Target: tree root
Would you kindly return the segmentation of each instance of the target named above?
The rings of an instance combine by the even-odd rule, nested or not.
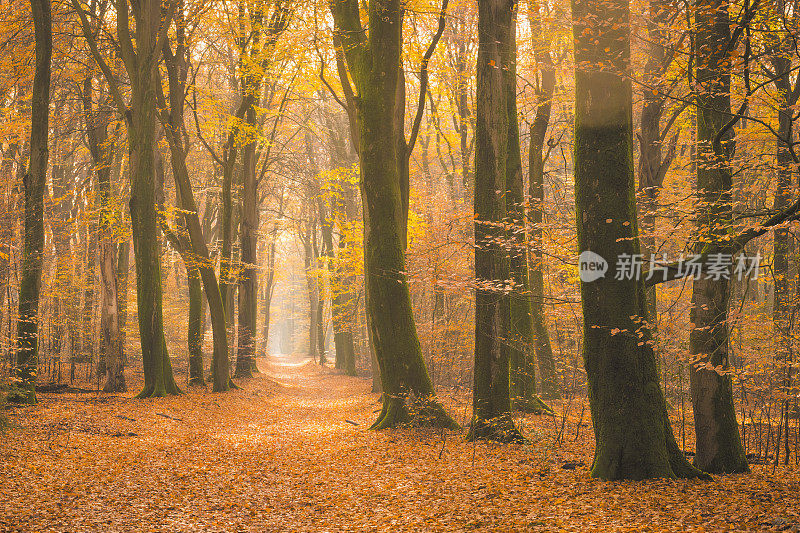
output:
[[[137,394],[134,398],[138,399],[142,399],[160,397],[165,397],[169,395],[179,395],[183,393],[179,387],[174,382],[166,385],[161,384],[157,387],[153,385],[146,386],[141,392]]]
[[[432,427],[448,429],[457,429],[461,427],[446,412],[443,406],[433,397],[418,399],[403,397],[394,397],[384,394],[382,408],[377,420],[372,425],[370,429],[377,430],[400,427]]]
[[[555,416],[555,414],[552,408],[545,403],[542,399],[537,396],[533,396],[526,399],[521,398],[513,400],[513,406],[515,410],[526,413],[539,415],[546,414]]]
[[[528,441],[516,427],[510,414],[505,414],[490,420],[474,418],[471,424],[467,437],[467,441],[472,442],[478,440],[488,440],[506,444],[513,443],[524,444]]]

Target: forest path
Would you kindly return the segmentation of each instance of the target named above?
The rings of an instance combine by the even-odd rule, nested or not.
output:
[[[131,393],[118,396],[86,394],[40,394],[40,404],[8,411],[12,427],[0,436],[0,531],[116,532],[131,531],[529,531],[699,531],[772,529],[800,524],[800,486],[797,473],[772,475],[760,466],[754,474],[719,478],[711,483],[694,481],[602,482],[590,479],[586,468],[562,469],[565,461],[590,461],[592,451],[590,427],[574,442],[554,443],[560,420],[530,416],[523,420],[531,445],[466,444],[462,434],[423,430],[368,431],[379,405],[367,379],[348,377],[307,360],[278,357],[259,363],[263,373],[239,383],[243,389],[217,395],[195,386],[179,397],[133,400],[138,383],[131,383]]]

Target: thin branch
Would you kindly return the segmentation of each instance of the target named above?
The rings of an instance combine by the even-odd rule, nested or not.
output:
[[[78,14],[81,21],[82,30],[93,57],[100,68],[109,86],[109,89],[118,111],[125,121],[129,123],[130,119],[127,106],[121,93],[111,70],[109,66],[100,53],[97,43],[92,34],[90,25],[85,12],[79,4],[77,0],[71,0],[74,8]]]
[[[413,123],[409,140],[406,147],[406,157],[410,157],[417,139],[425,107],[426,93],[428,89],[428,68],[430,60],[445,29],[448,0],[443,0],[439,16],[437,31],[423,57],[420,69],[420,87],[417,111]]]

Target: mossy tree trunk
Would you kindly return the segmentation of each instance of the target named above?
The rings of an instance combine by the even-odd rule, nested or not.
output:
[[[529,245],[528,256],[533,342],[533,349],[538,367],[541,384],[541,395],[547,399],[560,397],[554,358],[547,326],[544,305],[543,228],[545,198],[544,179],[544,154],[546,135],[550,119],[555,85],[555,67],[550,50],[543,21],[546,15],[545,8],[540,2],[530,1],[528,12],[535,57],[539,74],[539,84],[537,88],[537,100],[536,115],[530,128],[528,169],[529,173]]]
[[[82,27],[93,56],[105,75],[115,104],[125,120],[128,131],[131,183],[130,208],[137,279],[138,318],[145,382],[139,398],[181,393],[174,379],[164,337],[160,253],[155,205],[156,86],[158,82],[157,69],[161,53],[160,49],[178,4],[171,3],[163,19],[160,1],[144,0],[132,4],[135,27],[132,33],[130,26],[130,11],[126,1],[117,4],[117,30],[119,37],[119,52],[130,80],[131,92],[130,108],[126,105],[114,76],[98,49],[85,13],[76,0],[72,0],[73,5],[81,18]]]
[[[50,0],[31,0],[35,37],[35,70],[31,108],[30,165],[23,179],[25,194],[25,231],[24,248],[20,281],[17,330],[16,378],[22,392],[15,400],[25,403],[36,403],[35,387],[36,383],[39,333],[38,328],[38,315],[41,284],[44,241],[44,198],[48,160],[50,77],[50,70],[52,55],[52,20]]]
[[[642,279],[615,279],[614,269],[621,254],[637,254],[639,250],[634,189],[632,112],[632,92],[630,78],[630,16],[628,0],[574,0],[572,4],[576,93],[575,139],[575,191],[579,252],[591,251],[604,257],[609,263],[609,273],[593,282],[581,282],[583,318],[583,353],[589,387],[589,396],[596,443],[591,475],[603,479],[636,479],[660,477],[701,477],[705,475],[687,462],[674,437],[660,386],[656,360],[647,327],[636,318],[646,314],[645,286]]]
[[[238,278],[238,311],[237,352],[235,370],[236,377],[252,377],[252,370],[255,365],[255,351],[257,320],[257,300],[258,278],[257,251],[259,222],[256,161],[256,151],[257,139],[254,135],[243,149],[243,173],[242,206],[239,235],[240,239],[240,254],[241,266]],[[249,129],[256,130],[256,117],[255,108],[251,106],[246,112],[246,124]],[[260,83],[247,89],[253,91],[260,91]]]
[[[725,245],[732,222],[731,196],[733,176],[731,161],[735,148],[734,129],[727,124],[731,118],[731,35],[728,0],[702,0],[695,5],[695,44],[697,95],[697,187],[700,204],[697,216],[698,232],[701,238],[698,252],[708,245]],[[693,358],[690,370],[690,378],[696,437],[695,466],[711,473],[745,472],[749,469],[741,442],[735,410],[728,356],[728,329],[729,279],[712,279],[705,273],[703,278],[693,280],[689,348]]]
[[[362,26],[358,0],[330,1],[335,27],[335,33],[345,56],[350,75],[355,83],[354,99],[356,103],[362,196],[365,226],[365,266],[367,310],[375,354],[380,368],[383,393],[383,408],[372,429],[381,429],[405,423],[425,424],[453,427],[457,426],[435,399],[433,386],[423,359],[413,314],[408,284],[405,272],[405,226],[404,195],[407,185],[401,182],[400,158],[408,155],[398,153],[399,139],[402,129],[398,124],[398,85],[401,80],[401,52],[404,9],[401,0],[370,0],[367,6],[368,31]],[[344,76],[341,83],[350,83]]]
[[[512,345],[519,342],[519,338],[508,339],[510,333],[518,335],[522,329],[530,339],[529,300],[525,297],[517,299],[516,306],[511,306],[509,284],[514,273],[527,283],[527,272],[510,272],[506,250],[509,233],[504,229],[509,222],[509,201],[521,203],[521,169],[516,112],[516,104],[508,99],[515,99],[515,20],[516,2],[512,0],[482,0],[478,6],[478,27],[477,92],[474,214],[475,218],[475,274],[477,282],[475,309],[475,351],[473,397],[473,415],[468,439],[490,439],[504,442],[524,440],[515,426],[511,414],[510,380],[509,367]],[[524,351],[519,350],[520,368],[526,368]],[[508,194],[514,180],[520,182],[514,189],[515,195]],[[513,328],[512,318],[523,321]],[[525,256],[513,249],[511,254]]]
[[[525,234],[525,204],[516,97],[516,9],[514,5],[511,26],[506,37],[509,42],[500,43],[500,47],[505,47],[505,55],[501,70],[503,76],[507,122],[505,169],[505,199],[507,214],[507,237],[508,242],[510,279],[514,286],[508,296],[509,312],[509,330],[500,336],[509,343],[512,405],[518,410],[535,412],[541,409],[536,400],[536,383],[532,327],[530,289]],[[480,187],[482,195],[487,193],[485,165],[480,176],[476,173],[476,193]],[[484,127],[492,123],[490,119],[482,122]],[[484,146],[478,145],[477,151],[485,150]]]

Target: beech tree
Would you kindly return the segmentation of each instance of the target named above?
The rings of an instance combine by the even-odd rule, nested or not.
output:
[[[674,437],[667,412],[649,329],[641,319],[647,316],[645,288],[642,278],[620,279],[608,275],[593,281],[581,283],[583,319],[583,354],[589,387],[589,396],[596,443],[591,476],[606,479],[637,479],[657,477],[708,477],[686,460]],[[591,251],[605,257],[611,271],[620,256],[640,253],[634,195],[632,92],[628,71],[630,67],[630,12],[628,0],[574,0],[572,4],[576,95],[575,132],[575,196],[579,252]]]
[[[544,3],[531,1],[529,5],[528,13],[534,50],[534,55],[540,75],[537,91],[536,115],[530,127],[529,135],[529,184],[528,199],[530,207],[528,224],[530,228],[528,257],[532,323],[533,327],[533,347],[541,381],[541,393],[544,398],[556,398],[560,396],[553,353],[544,310],[544,273],[543,232],[545,197],[544,183],[545,171],[545,141],[551,114],[556,80],[554,63],[549,43],[546,38],[544,21],[547,12]],[[547,153],[552,149],[548,142]]]
[[[277,0],[268,3],[256,2],[248,5],[250,32],[248,37],[240,43],[241,55],[241,87],[245,126],[251,132],[242,150],[242,206],[240,228],[240,248],[242,268],[239,277],[238,341],[236,364],[236,376],[251,377],[255,364],[257,321],[258,268],[257,263],[257,245],[259,222],[257,185],[258,177],[256,170],[258,138],[253,134],[256,130],[256,106],[260,103],[264,74],[272,60],[271,53],[278,38],[288,25],[293,9],[293,2]]]
[[[181,236],[174,235],[162,219],[162,227],[173,245],[183,257],[187,272],[190,304],[189,321],[190,383],[204,383],[202,359],[202,300],[201,281],[208,303],[213,339],[212,378],[214,391],[226,391],[233,385],[230,378],[225,310],[220,287],[208,249],[206,234],[201,225],[186,162],[188,148],[184,141],[186,133],[184,117],[189,61],[189,52],[186,41],[183,7],[182,1],[176,16],[176,35],[174,52],[169,38],[163,43],[162,50],[167,77],[169,98],[167,103],[162,86],[158,83],[157,96],[161,110],[160,117],[164,127],[169,147],[173,178],[175,182],[182,229]]]
[[[36,403],[35,390],[39,341],[38,316],[44,245],[44,197],[48,162],[49,114],[52,49],[52,16],[50,0],[31,0],[35,37],[35,70],[31,109],[30,164],[23,178],[25,193],[25,242],[19,294],[19,311],[17,325],[17,341],[16,374],[21,392],[10,399],[24,403]]]
[[[403,9],[401,0],[370,0],[366,5],[368,28],[362,26],[359,1],[355,0],[332,0],[329,5],[334,21],[336,38],[340,44],[355,88],[352,92],[356,108],[365,235],[365,273],[367,288],[367,313],[376,357],[380,367],[383,392],[383,407],[372,429],[381,429],[408,422],[413,414],[415,422],[453,427],[457,424],[445,412],[434,396],[434,389],[421,353],[405,270],[406,231],[408,198],[408,174],[401,171],[403,164],[407,170],[407,155],[398,148],[406,145],[403,128],[404,95],[401,61]],[[342,86],[351,83],[346,76],[341,76]]]
[[[116,1],[116,22],[121,58],[130,79],[131,96],[130,105],[126,104],[117,80],[98,47],[85,11],[77,0],[71,1],[80,18],[84,36],[95,60],[103,73],[120,116],[124,119],[128,131],[131,186],[130,208],[137,279],[138,320],[145,379],[144,389],[138,394],[140,398],[181,393],[174,378],[164,336],[160,252],[155,206],[155,153],[157,112],[154,85],[158,81],[157,71],[162,48],[178,3],[173,1],[162,20],[161,3],[156,0],[141,0],[133,3],[134,30],[130,25],[130,11],[127,0]]]
[[[523,440],[511,417],[510,381],[509,366],[511,346],[507,336],[522,333],[530,340],[530,317],[527,297],[518,298],[512,308],[507,284],[511,274],[505,243],[507,235],[505,224],[509,222],[509,201],[521,204],[521,194],[508,195],[509,188],[515,185],[521,190],[521,167],[516,109],[516,47],[515,0],[481,0],[478,6],[478,29],[477,88],[475,176],[475,272],[477,284],[475,306],[475,361],[473,395],[473,418],[468,439],[485,438],[507,442]],[[527,278],[527,264],[523,263],[525,272],[515,272]],[[516,328],[511,325],[512,318],[520,321]]]
[[[704,0],[697,3],[695,9],[695,39],[697,123],[697,185],[700,204],[698,220],[700,239],[696,246],[698,251],[713,245],[726,249],[730,240],[729,232],[732,222],[731,194],[733,173],[731,160],[736,146],[731,108],[731,63],[729,55],[734,51],[741,32],[731,33],[728,0]],[[742,472],[749,470],[741,442],[734,404],[728,356],[728,328],[729,284],[726,278],[714,279],[706,275],[693,278],[691,318],[693,326],[689,340],[689,350],[695,357],[690,369],[690,375],[697,447],[694,464],[703,470],[715,473]],[[748,25],[757,1],[753,8],[745,8],[741,24]],[[745,57],[745,69],[749,59]]]
[[[127,390],[124,374],[123,348],[120,333],[119,295],[117,269],[117,250],[114,232],[115,228],[112,201],[112,177],[113,155],[109,147],[109,133],[110,112],[106,109],[94,109],[93,76],[88,76],[84,79],[82,96],[88,143],[97,174],[97,187],[100,204],[99,226],[100,273],[99,280],[101,313],[98,373],[104,374],[106,380],[103,388],[104,392],[119,392]]]

